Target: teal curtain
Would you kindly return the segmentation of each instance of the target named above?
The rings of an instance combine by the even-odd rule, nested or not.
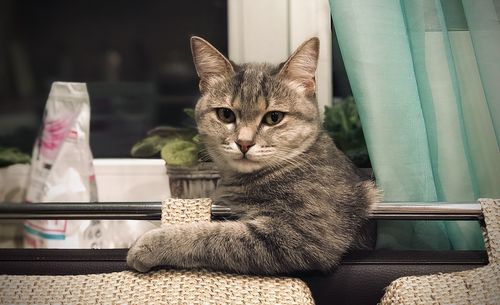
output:
[[[377,183],[384,193],[384,201],[470,202],[482,197],[500,197],[500,0],[330,0],[331,13],[343,59],[360,115]],[[478,249],[483,246],[478,224],[474,222],[443,222],[433,221],[412,223],[387,221],[379,224],[378,247],[446,249]]]

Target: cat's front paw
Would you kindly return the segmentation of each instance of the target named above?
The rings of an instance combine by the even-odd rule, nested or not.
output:
[[[127,256],[127,264],[131,267],[140,272],[145,272],[149,271],[153,267],[159,265],[160,261],[158,251],[154,251],[157,246],[157,238],[162,234],[161,229],[155,229],[148,232],[141,236],[129,250]]]

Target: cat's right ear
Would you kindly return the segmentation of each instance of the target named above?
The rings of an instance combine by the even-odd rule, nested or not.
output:
[[[287,79],[292,87],[308,96],[313,95],[315,92],[316,81],[315,83],[315,72],[317,67],[319,54],[319,40],[316,36],[301,44],[282,66],[279,73]]]
[[[205,40],[194,35],[191,39],[191,48],[194,64],[198,75],[200,79],[200,91],[203,93],[212,82],[217,79],[234,73],[234,69],[230,61],[219,52],[218,50]]]

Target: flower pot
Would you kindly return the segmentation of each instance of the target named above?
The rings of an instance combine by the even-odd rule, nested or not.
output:
[[[169,177],[169,181],[171,196],[175,198],[183,198],[187,199],[192,198],[204,198],[209,197],[211,193],[215,190],[218,181],[220,177],[218,170],[213,162],[200,162],[194,166],[188,167],[182,166],[166,165],[167,173]]]

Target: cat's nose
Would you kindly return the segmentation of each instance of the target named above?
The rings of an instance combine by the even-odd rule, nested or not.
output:
[[[241,140],[240,140],[235,141],[235,142],[240,150],[243,154],[246,154],[250,148],[251,147],[255,144],[255,143],[251,141]]]

